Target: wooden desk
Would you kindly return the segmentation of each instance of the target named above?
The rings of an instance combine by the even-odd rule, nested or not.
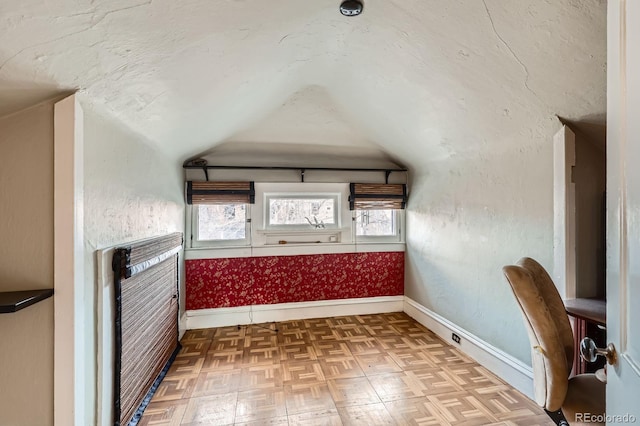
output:
[[[606,343],[606,333],[604,328],[606,325],[606,301],[602,299],[588,298],[577,298],[575,299],[568,299],[564,301],[566,311],[568,315],[575,318],[574,341],[575,347],[574,370],[575,374],[581,374],[587,372],[593,372],[602,367],[602,360],[599,359],[596,363],[587,363],[580,357],[579,348],[580,343],[583,338],[588,336],[592,338],[599,347],[604,347]]]

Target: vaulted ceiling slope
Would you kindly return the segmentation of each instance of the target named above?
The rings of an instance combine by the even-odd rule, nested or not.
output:
[[[606,103],[606,0],[367,0],[362,16],[345,18],[338,11],[339,0],[302,1],[298,0],[249,1],[237,0],[55,0],[0,0],[0,116],[64,91],[79,89],[84,102],[97,106],[158,145],[159,149],[182,161],[227,141],[364,145],[378,147],[412,167],[474,150],[474,145],[551,133],[556,117],[604,123]]]

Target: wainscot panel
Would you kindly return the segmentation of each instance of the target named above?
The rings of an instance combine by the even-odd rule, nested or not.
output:
[[[190,310],[324,300],[404,295],[404,252],[369,252],[364,253],[320,254],[313,255],[230,258],[186,260],[186,310]]]

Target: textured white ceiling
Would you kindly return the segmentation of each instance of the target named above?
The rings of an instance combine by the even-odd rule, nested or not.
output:
[[[606,0],[367,0],[362,16],[347,18],[338,13],[339,0],[304,2],[297,0],[250,1],[236,0],[96,0],[0,0],[0,116],[64,91],[79,89],[83,98],[150,139],[163,151],[181,161],[227,141],[369,146],[382,149],[408,165],[419,166],[424,158],[434,162],[488,144],[498,153],[512,140],[548,135],[557,124],[555,115],[571,120],[604,124],[606,103]]]
[[[347,121],[344,113],[338,106],[336,102],[325,89],[319,86],[307,86],[294,94],[288,99],[254,125],[232,136],[234,141],[245,141],[267,143],[280,143],[297,144],[304,143],[318,145],[356,146],[359,147],[366,146],[371,143],[352,123]]]

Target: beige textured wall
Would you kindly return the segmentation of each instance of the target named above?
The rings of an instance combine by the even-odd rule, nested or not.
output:
[[[0,291],[24,290],[53,287],[53,105],[46,103],[0,119],[0,160],[0,238],[3,242],[0,246]],[[53,298],[15,313],[0,315],[0,335],[4,341],[0,357],[0,425],[49,425],[53,423]]]

